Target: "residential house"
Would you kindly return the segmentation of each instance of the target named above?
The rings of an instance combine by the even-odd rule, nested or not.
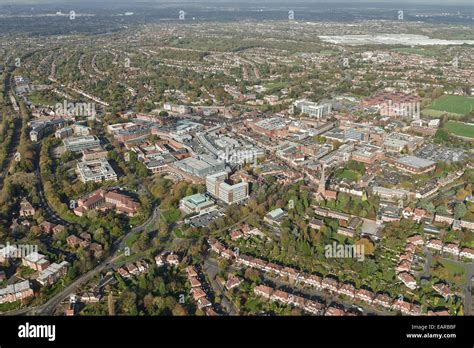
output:
[[[392,299],[388,296],[384,294],[377,294],[373,302],[375,304],[383,307],[388,309],[391,307],[392,303]]]
[[[80,245],[83,240],[80,238],[74,235],[71,235],[66,238],[67,245],[74,248]]]
[[[52,230],[53,234],[56,235],[62,233],[66,230],[65,226],[61,225],[56,225]]]
[[[357,289],[355,293],[355,298],[368,303],[370,304],[373,300],[375,296],[374,293],[368,290],[364,289]]]
[[[192,294],[194,300],[197,301],[201,298],[205,298],[206,297],[206,293],[201,288],[197,287],[199,288],[194,288],[191,290],[191,294]]]
[[[35,213],[36,212],[34,208],[30,202],[25,198],[24,197],[20,203],[20,213],[19,211],[20,216],[25,218],[28,217],[32,217]]]
[[[327,307],[327,308],[324,315],[327,316],[345,316],[346,314],[344,310],[344,309],[336,307],[332,305],[331,305]]]
[[[447,301],[453,294],[453,292],[451,290],[446,284],[442,283],[437,283],[432,286],[433,289],[442,296]]]
[[[421,246],[425,243],[424,242],[423,238],[419,235],[414,235],[414,236],[407,238],[407,243],[409,243],[419,246],[417,245]]]
[[[178,266],[180,262],[179,258],[176,254],[170,253],[166,258],[166,262],[171,265],[176,266]]]
[[[411,268],[411,262],[407,260],[401,260],[399,264],[397,265],[396,270],[395,268],[397,274],[400,273],[406,272],[410,272]]]
[[[6,303],[10,303],[18,301],[21,301],[34,296],[34,293],[31,284],[27,279],[18,283],[10,284],[5,287],[0,289],[0,304]]]
[[[192,288],[198,288],[198,287],[200,288],[202,284],[201,283],[198,279],[198,278],[194,276],[190,276],[189,278],[188,276],[188,280]]]
[[[398,300],[395,300],[392,306],[392,309],[395,310],[402,312],[403,314],[410,315],[411,313],[411,303],[405,301],[401,299],[396,299]]]
[[[403,282],[408,288],[412,289],[412,290],[417,288],[417,284],[415,279],[410,273],[406,272],[402,272],[397,275],[397,278]]]
[[[325,305],[317,301],[307,300],[305,304],[304,310],[312,314],[317,315],[321,315],[324,313]]]
[[[60,263],[54,263],[44,270],[40,272],[39,276],[37,277],[37,281],[42,285],[52,285],[62,277],[66,275],[69,266],[69,262],[64,261]]]
[[[279,290],[277,290],[273,292],[270,298],[273,301],[277,301],[284,304],[288,304],[289,302],[289,294],[286,292]]]
[[[355,291],[356,293],[355,287],[351,284],[344,283],[340,288],[339,287],[338,293],[342,295],[349,296],[347,297],[354,298],[355,296]]]
[[[188,277],[197,277],[198,275],[198,274],[194,267],[192,266],[188,266],[186,269],[186,270]]]
[[[229,278],[225,284],[225,288],[229,290],[231,290],[239,286],[242,282],[243,281],[239,278],[233,275],[229,277]]]
[[[22,265],[30,268],[37,271],[42,271],[46,269],[50,264],[49,260],[47,259],[45,255],[40,254],[36,252],[33,252],[23,257],[22,261]]]
[[[474,250],[469,248],[463,248],[459,254],[460,257],[463,257],[468,258],[472,260],[474,260]]]
[[[326,289],[333,292],[337,292],[339,285],[338,281],[332,278],[329,278],[327,277],[322,280],[321,287],[324,289]]]
[[[254,288],[254,293],[259,296],[261,296],[265,298],[270,299],[270,298],[273,293],[273,289],[267,286],[263,285],[259,285]]]
[[[212,305],[212,303],[205,297],[200,297],[197,301],[199,309],[202,309],[207,307],[211,307]]]
[[[39,226],[43,232],[48,234],[53,232],[53,227],[54,229],[55,225],[47,221],[43,221]]]
[[[441,251],[443,248],[443,244],[441,240],[437,239],[432,239],[426,244],[427,248],[432,249],[439,251]]]
[[[459,246],[456,244],[450,243],[446,245],[445,245],[443,249],[443,251],[449,253],[453,255],[458,256],[460,252]]]

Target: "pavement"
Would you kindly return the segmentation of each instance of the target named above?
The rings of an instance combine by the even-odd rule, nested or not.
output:
[[[207,275],[211,286],[212,286],[214,293],[222,293],[221,305],[231,316],[236,316],[240,313],[230,299],[226,296],[224,287],[216,280],[216,276],[219,272],[219,268],[217,263],[218,262],[212,259],[206,259],[203,264],[203,269]]]
[[[433,255],[425,246],[424,248],[424,252],[426,260],[423,270],[420,274],[420,277],[424,278],[428,278],[430,277],[431,267],[433,259]]]

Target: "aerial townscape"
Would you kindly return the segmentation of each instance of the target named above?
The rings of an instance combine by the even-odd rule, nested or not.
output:
[[[112,316],[474,316],[474,6],[379,3],[346,9],[342,5],[305,1],[297,3],[234,1],[192,3],[144,1],[41,2],[0,6],[0,315]]]

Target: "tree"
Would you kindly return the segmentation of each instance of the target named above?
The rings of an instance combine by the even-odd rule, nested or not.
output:
[[[455,219],[459,219],[465,216],[467,212],[467,208],[466,208],[465,204],[461,203],[457,203],[454,208],[454,217]]]
[[[434,138],[436,142],[448,142],[450,138],[449,134],[445,129],[439,128],[436,133]]]
[[[437,206],[436,209],[436,213],[444,215],[448,214],[448,210],[446,205],[444,204]]]
[[[373,244],[370,240],[366,238],[362,238],[356,242],[356,245],[360,246],[362,249],[364,253],[364,255],[372,255],[375,249]]]
[[[435,207],[433,203],[429,201],[424,200],[420,202],[420,206],[424,209],[431,214],[433,214],[435,211]]]
[[[461,188],[457,190],[456,195],[456,199],[461,200],[459,201],[463,201],[467,198],[466,197],[470,195],[470,190],[463,188]]]
[[[174,308],[173,307],[172,314],[175,316],[186,316],[188,314],[186,310],[182,305],[178,303]]]
[[[143,304],[148,314],[153,314],[154,310],[154,302],[153,304],[154,299],[153,295],[150,293],[146,294],[143,299]]]

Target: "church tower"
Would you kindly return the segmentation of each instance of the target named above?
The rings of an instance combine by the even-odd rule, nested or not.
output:
[[[323,196],[325,196],[326,190],[326,182],[325,171],[325,167],[323,164],[322,167],[321,174],[318,187],[318,193],[322,195]]]

